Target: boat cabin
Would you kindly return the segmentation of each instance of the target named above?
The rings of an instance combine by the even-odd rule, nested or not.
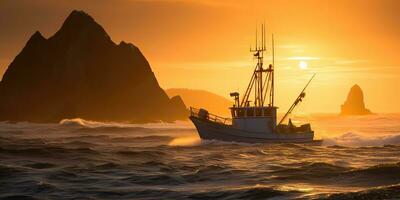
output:
[[[272,133],[275,128],[276,124],[276,115],[277,107],[267,106],[269,107],[258,107],[254,106],[240,107],[233,106],[231,109],[232,121],[232,125],[240,129],[250,131],[259,132]]]

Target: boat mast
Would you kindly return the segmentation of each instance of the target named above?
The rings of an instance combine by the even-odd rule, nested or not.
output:
[[[256,44],[254,49],[250,48],[250,52],[252,52],[254,57],[258,60],[252,76],[245,93],[240,104],[240,107],[246,107],[250,106],[249,103],[249,99],[254,87],[254,106],[259,107],[264,107],[265,102],[268,98],[268,106],[273,108],[274,104],[274,76],[273,72],[274,58],[274,47],[272,48],[273,58],[272,64],[270,64],[268,68],[264,68],[263,65],[264,52],[266,52],[266,37],[265,24],[262,24],[261,29],[261,45],[259,42],[257,28],[256,31]],[[262,74],[266,72],[266,75]],[[267,93],[269,97],[267,97]]]

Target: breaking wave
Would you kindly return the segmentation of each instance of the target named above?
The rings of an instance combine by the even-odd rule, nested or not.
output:
[[[400,197],[400,184],[395,184],[395,185],[376,187],[355,192],[350,192],[338,193],[327,195],[327,197],[322,197],[318,199],[322,200],[338,200],[359,199],[399,199]]]
[[[346,133],[339,136],[328,138],[330,137],[323,138],[323,144],[328,145],[333,145],[352,146],[373,146],[394,145],[399,145],[400,143],[400,133],[396,134],[381,136],[368,136],[350,132]]]
[[[95,121],[86,120],[79,118],[76,118],[72,119],[65,119],[61,120],[59,124],[61,125],[70,126],[87,127],[93,127],[91,128],[97,127],[110,126],[111,124],[104,123]]]

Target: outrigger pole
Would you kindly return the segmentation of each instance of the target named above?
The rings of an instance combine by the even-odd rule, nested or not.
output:
[[[305,92],[304,92],[305,90],[308,86],[315,76],[316,74],[314,73],[313,75],[301,92],[292,105],[284,116],[280,121],[278,125],[280,125],[294,109],[298,104],[299,103],[302,101],[305,96]]]

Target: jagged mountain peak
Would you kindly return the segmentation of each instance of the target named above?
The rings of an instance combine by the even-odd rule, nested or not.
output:
[[[33,34],[27,44],[9,66],[0,84],[0,120],[43,122],[57,122],[65,118],[82,118],[94,120],[115,121],[147,122],[160,120],[165,121],[173,121],[177,119],[186,119],[187,115],[185,106],[181,99],[177,98],[170,99],[160,87],[154,74],[147,60],[137,47],[130,43],[122,42],[118,45],[113,42],[103,28],[91,17],[83,11],[73,11],[67,18],[57,33],[48,39],[44,38],[40,32]]]
[[[31,37],[31,39],[45,39],[44,36],[39,32],[41,31],[36,31]]]
[[[62,26],[62,27],[66,27],[75,25],[87,25],[91,24],[98,25],[98,23],[89,15],[83,11],[82,11],[75,10],[71,12],[64,22]]]
[[[38,44],[42,44],[46,39],[39,31],[36,31],[30,38],[27,43],[26,46],[26,47],[35,46]]]
[[[52,38],[78,38],[83,36],[90,37],[103,38],[111,41],[110,37],[101,25],[96,22],[90,15],[83,11],[73,10],[69,15],[64,22],[62,26]]]

